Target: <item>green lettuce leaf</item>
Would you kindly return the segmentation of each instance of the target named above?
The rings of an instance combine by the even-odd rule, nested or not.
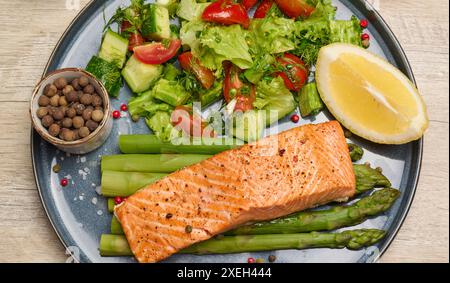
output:
[[[202,14],[206,7],[210,5],[210,3],[199,3],[198,4],[196,0],[181,0],[179,4],[178,3],[178,8],[176,13],[178,17],[185,20],[190,21],[200,18]]]
[[[308,19],[319,18],[325,19],[332,20],[335,18],[337,8],[336,7],[332,5],[332,1],[330,0],[318,0],[315,6],[316,6],[315,10]]]
[[[230,61],[242,69],[250,68],[253,62],[249,51],[249,47],[246,40],[246,31],[239,25],[232,25],[230,26],[212,26],[206,29],[201,33],[200,40],[202,46],[204,50],[201,53],[199,57],[206,67],[213,69],[217,69],[221,68],[222,62],[226,60]]]
[[[248,39],[251,43],[253,54],[268,53],[272,54],[283,53],[295,49],[294,33],[295,29],[295,21],[292,19],[288,19],[280,17],[268,17],[264,19],[253,19],[250,26],[250,35]]]
[[[296,109],[297,105],[295,100],[292,94],[286,87],[282,78],[278,77],[269,81],[265,80],[261,81],[257,86],[257,96],[256,100],[253,105],[256,109],[261,110],[265,110],[267,114],[266,119],[266,124],[270,125],[279,120],[285,117]]]
[[[362,46],[361,37],[362,29],[357,18],[354,16],[349,20],[331,20],[320,18],[316,18],[295,22],[296,28],[296,48],[292,53],[300,57],[307,65],[311,65],[315,64],[320,48],[332,43],[347,43]]]

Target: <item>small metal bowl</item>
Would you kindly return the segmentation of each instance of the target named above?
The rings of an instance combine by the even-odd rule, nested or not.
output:
[[[79,68],[66,68],[64,69],[60,69],[50,73],[39,82],[35,88],[32,95],[30,109],[30,114],[32,122],[34,128],[43,139],[65,152],[73,154],[86,154],[100,147],[108,138],[112,130],[113,125],[110,100],[107,92],[102,83],[91,74]],[[38,102],[39,97],[43,94],[44,89],[46,85],[52,83],[59,78],[64,77],[68,82],[83,75],[89,78],[89,82],[93,85],[98,95],[102,96],[103,102],[104,114],[104,118],[97,129],[88,136],[84,138],[72,142],[68,142],[52,136],[48,132],[48,131],[42,124],[36,113],[39,107]]]

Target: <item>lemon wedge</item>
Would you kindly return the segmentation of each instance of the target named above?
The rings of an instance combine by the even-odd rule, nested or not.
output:
[[[320,51],[316,67],[316,80],[318,89],[322,99],[330,111],[341,124],[357,135],[374,142],[384,144],[403,144],[421,138],[428,127],[429,122],[425,104],[414,84],[399,70],[389,63],[366,50],[357,46],[337,43],[323,47]]]

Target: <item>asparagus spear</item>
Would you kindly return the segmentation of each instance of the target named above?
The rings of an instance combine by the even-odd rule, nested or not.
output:
[[[102,176],[102,194],[108,197],[113,197],[118,196],[123,198],[135,193],[139,189],[156,181],[165,176],[165,174],[161,173],[124,172],[121,172],[105,170]],[[383,174],[376,170],[364,165],[354,165],[354,169],[356,177],[356,183],[357,185],[356,190],[357,194],[360,194],[370,190],[376,187],[392,187],[389,181]]]
[[[169,143],[161,141],[159,138],[153,135],[123,135],[119,137],[119,147],[122,153],[131,154],[163,154],[168,153],[191,154],[215,154],[238,147],[243,143],[231,138],[182,138],[176,139]]]
[[[124,232],[119,221],[118,220],[115,216],[112,217],[111,226],[111,234],[116,235],[123,235],[124,233]]]
[[[307,211],[301,212],[279,219],[244,226],[228,232],[224,235],[251,235],[274,234],[289,234],[316,231],[334,230],[339,228],[353,226],[363,222],[368,218],[385,212],[391,208],[400,195],[399,191],[395,189],[385,189],[375,192],[370,196],[366,197],[351,205],[347,206],[335,206],[328,210],[316,211]]]
[[[108,198],[107,203],[108,208],[108,212],[112,213],[114,212],[115,202],[113,198]]]
[[[364,150],[359,146],[355,144],[348,144],[349,149],[351,158],[353,162],[357,162],[357,161],[361,160],[364,154]]]
[[[357,250],[374,244],[380,240],[386,235],[385,231],[372,229],[354,230],[337,233],[323,233],[315,232],[299,234],[267,235],[241,236],[226,236],[218,237],[196,244],[181,251],[182,254],[196,254],[200,255],[207,254],[223,254],[267,251],[289,249],[328,248],[347,248],[353,250]],[[102,235],[100,243],[100,254],[103,256],[131,256],[132,253],[124,236],[116,235]]]
[[[118,196],[122,197],[126,197],[133,194],[139,189],[144,187],[149,184],[153,183],[161,179],[166,176],[166,174],[160,173],[151,173],[129,172],[123,172],[111,171],[107,170],[102,172],[101,188],[101,192],[103,196],[108,197],[114,197]]]
[[[131,256],[133,255],[131,249],[130,251],[129,245],[125,237],[123,236],[122,236],[104,234],[102,235],[101,235],[99,251],[100,249],[100,255],[103,256]]]
[[[385,231],[372,229],[355,230],[338,233],[321,233],[317,232],[294,234],[272,235],[236,236],[217,237],[207,241],[196,244],[180,252],[183,254],[195,254],[199,255],[210,254],[224,254],[250,252],[256,252],[277,250],[294,249],[325,248],[333,248],[337,249],[346,248],[353,250],[357,250],[374,244],[380,240],[385,236]]]
[[[373,188],[380,187],[388,188],[392,186],[390,182],[382,173],[375,169],[373,169],[369,166],[365,165],[353,165],[354,170],[356,178],[356,193],[359,194],[372,190]]]
[[[375,192],[370,196],[363,198],[354,204],[347,206],[335,206],[327,210],[315,211],[304,211],[281,218],[270,221],[262,222],[241,227],[225,233],[226,236],[241,235],[285,234],[290,234],[317,231],[327,231],[334,230],[339,228],[353,226],[363,222],[370,217],[378,215],[385,212],[391,208],[400,195],[400,191],[391,188],[387,188]],[[111,233],[121,235],[123,231],[118,221],[114,216],[111,225]]]
[[[302,117],[308,117],[306,116],[316,115],[322,110],[324,106],[317,89],[316,84],[313,82],[305,85],[301,90],[299,94],[299,104],[300,110]]]
[[[210,155],[195,155],[189,154],[183,155],[161,154],[148,155],[136,154],[127,155],[127,154],[121,155],[102,156],[101,168],[102,172],[106,171],[135,172],[170,173],[180,169],[200,162],[211,157]]]

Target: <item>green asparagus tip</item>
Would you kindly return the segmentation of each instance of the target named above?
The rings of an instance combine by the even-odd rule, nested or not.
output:
[[[347,237],[347,241],[346,246],[349,249],[354,250],[358,250],[373,245],[385,237],[386,232],[382,230],[372,229],[365,229],[361,230],[352,230],[343,232],[337,236],[343,237]]]

